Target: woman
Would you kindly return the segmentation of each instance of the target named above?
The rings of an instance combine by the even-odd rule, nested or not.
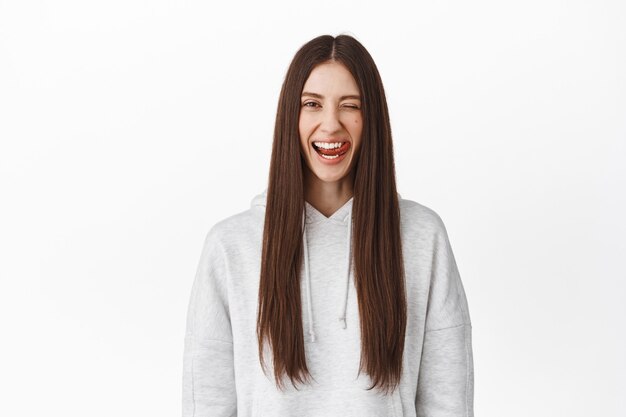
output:
[[[251,208],[214,224],[206,237],[189,304],[184,355],[183,416],[298,416],[386,416],[473,416],[473,363],[470,319],[467,300],[445,227],[436,211],[400,196],[396,190],[391,131],[383,85],[372,57],[358,41],[348,35],[313,38],[296,53],[286,74],[278,103],[268,187],[251,201]]]

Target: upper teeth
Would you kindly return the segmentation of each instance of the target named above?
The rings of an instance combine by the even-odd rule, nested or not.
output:
[[[330,143],[326,142],[314,142],[314,144],[318,147],[319,147],[327,149],[331,149],[340,147],[343,143],[343,142]]]

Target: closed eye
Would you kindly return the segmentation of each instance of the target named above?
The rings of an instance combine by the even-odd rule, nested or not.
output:
[[[313,108],[317,106],[319,106],[319,104],[315,102],[307,102],[303,104],[303,107],[308,107]],[[344,107],[357,110],[361,108],[360,107],[356,105],[348,104],[349,105],[345,105]]]

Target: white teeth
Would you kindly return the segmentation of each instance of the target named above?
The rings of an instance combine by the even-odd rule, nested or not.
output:
[[[320,148],[328,149],[332,149],[341,147],[344,142],[329,143],[325,142],[314,142],[315,145]]]
[[[320,154],[323,158],[328,159],[334,159],[338,157],[339,157],[339,155],[329,156],[325,156],[327,155]]]

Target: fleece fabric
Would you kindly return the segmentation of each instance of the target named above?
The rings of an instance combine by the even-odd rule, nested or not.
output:
[[[260,364],[256,339],[256,325],[261,251],[267,189],[253,198],[249,209],[221,220],[212,226],[205,237],[188,305],[183,360],[182,409],[184,417],[473,417],[474,377],[471,323],[467,299],[444,223],[435,211],[415,201],[399,198],[408,313],[401,383],[390,395],[381,394],[377,388],[366,390],[373,383],[364,371],[357,377],[360,358],[360,331],[357,295],[353,275],[351,239],[352,198],[328,218],[307,201],[303,215],[304,229],[304,259],[300,277],[306,361],[315,381],[309,385],[300,383],[297,390],[285,376],[285,391],[279,391],[274,382],[272,353],[266,343],[264,356],[269,372],[264,374]]]

